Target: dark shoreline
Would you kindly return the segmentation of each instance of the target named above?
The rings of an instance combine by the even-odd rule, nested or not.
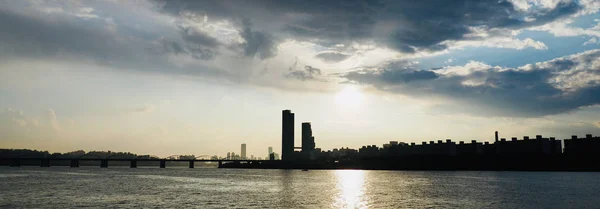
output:
[[[268,161],[260,163],[242,163],[238,162],[230,163],[223,163],[220,168],[261,169],[299,169],[320,170],[343,169],[378,170],[425,170],[448,171],[553,171],[600,172],[600,159],[594,157],[586,158],[563,156],[532,157],[414,157],[391,159],[371,159],[332,163],[313,161]]]

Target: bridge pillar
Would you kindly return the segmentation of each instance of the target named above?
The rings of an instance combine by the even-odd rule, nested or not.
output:
[[[10,167],[20,167],[21,165],[21,163],[19,159],[13,159],[11,162]]]
[[[131,160],[130,163],[130,168],[137,168],[137,160]]]
[[[218,161],[218,168],[221,168],[222,166],[222,161]]]
[[[189,162],[189,168],[194,168],[194,162],[195,161],[191,160]]]
[[[41,167],[50,167],[50,160],[48,159],[42,159],[41,162]]]
[[[108,160],[101,160],[101,168],[108,168]]]
[[[79,167],[79,160],[77,160],[73,159],[72,161],[71,159],[70,166],[70,167],[74,168]]]
[[[164,160],[160,160],[160,168],[166,168],[166,161]]]

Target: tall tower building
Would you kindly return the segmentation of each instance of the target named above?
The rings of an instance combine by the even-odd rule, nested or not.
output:
[[[246,159],[246,144],[244,143],[242,144],[241,145],[241,159],[244,160]]]
[[[312,132],[311,125],[309,122],[306,122],[302,123],[302,152],[309,152],[314,150],[315,149],[315,145],[314,138],[312,135]]]
[[[272,147],[268,147],[268,154],[274,153],[273,152],[273,148]]]
[[[498,142],[499,138],[498,131],[495,131],[495,142]]]
[[[291,110],[283,110],[282,115],[282,146],[281,159],[284,160],[292,160],[294,151],[294,113],[291,112]]]

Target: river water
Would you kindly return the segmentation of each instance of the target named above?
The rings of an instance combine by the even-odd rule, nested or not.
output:
[[[257,170],[202,168],[135,168],[86,168],[52,167],[48,168],[30,167],[13,168],[0,166],[0,208],[41,208],[106,207],[181,208],[600,208],[600,173],[569,172],[488,172],[466,171],[453,172],[429,171],[373,171],[351,170]]]

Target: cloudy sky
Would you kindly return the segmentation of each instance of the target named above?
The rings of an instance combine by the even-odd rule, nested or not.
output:
[[[280,151],[281,131],[281,110],[290,109],[296,113],[296,145],[300,145],[300,122],[312,121],[317,147],[327,149],[375,144],[380,145],[389,141],[417,142],[443,139],[492,141],[495,129],[504,137],[540,134],[565,138],[573,134],[600,134],[600,0],[446,0],[363,1],[251,0],[190,1],[134,0],[130,1],[26,0],[0,0],[0,148],[28,148],[62,152],[80,149],[126,151],[166,156],[175,154],[222,155],[229,151],[239,152],[240,143],[247,143],[249,155],[266,156],[268,145]]]

